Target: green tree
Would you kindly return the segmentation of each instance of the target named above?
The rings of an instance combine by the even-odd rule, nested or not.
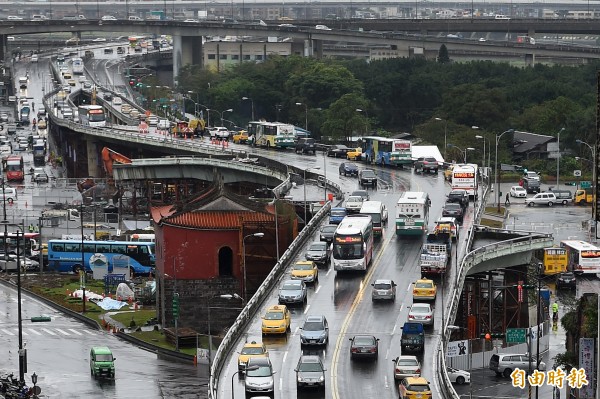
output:
[[[364,116],[356,111],[356,109],[366,109],[368,103],[364,98],[354,93],[346,94],[332,104],[327,111],[327,118],[321,127],[322,134],[330,136],[334,140],[338,140],[342,139],[347,142],[351,141],[352,137],[355,132],[358,136],[362,132],[365,125],[365,121]]]
[[[440,47],[438,54],[437,60],[438,62],[443,64],[452,62],[451,61],[448,52],[448,50],[444,43]]]

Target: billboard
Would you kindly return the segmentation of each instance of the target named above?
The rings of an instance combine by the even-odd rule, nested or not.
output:
[[[579,390],[579,399],[594,399],[594,362],[595,347],[593,338],[580,338],[579,343],[579,366],[584,369],[589,382],[587,385],[583,385]]]

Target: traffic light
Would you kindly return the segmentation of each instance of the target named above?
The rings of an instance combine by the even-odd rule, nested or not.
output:
[[[179,315],[179,295],[178,293],[174,293],[172,303],[173,318],[177,319]]]
[[[535,285],[531,284],[523,284],[522,287],[522,289],[535,289],[536,287]]]
[[[492,339],[503,339],[505,335],[504,333],[491,333],[487,332],[489,333],[481,333],[480,336],[481,339],[491,340]]]

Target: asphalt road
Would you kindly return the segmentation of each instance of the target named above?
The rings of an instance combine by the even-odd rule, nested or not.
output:
[[[25,381],[30,382],[30,377],[34,372],[39,376],[38,383],[42,388],[44,398],[196,398],[206,397],[206,389],[207,380],[205,371],[190,364],[181,364],[158,358],[156,354],[138,348],[117,338],[110,333],[90,328],[83,323],[68,317],[23,292],[22,299],[23,337],[28,359],[28,374]],[[0,368],[0,372],[12,372],[18,375],[18,349],[17,294],[15,289],[0,284],[0,357],[5,359]],[[92,346],[109,346],[116,358],[116,377],[114,381],[95,380],[89,373],[89,351]],[[51,316],[51,322],[43,323],[31,323],[30,318],[43,315]]]

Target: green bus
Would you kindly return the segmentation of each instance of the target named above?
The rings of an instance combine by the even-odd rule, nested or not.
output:
[[[431,202],[428,194],[424,192],[403,192],[396,204],[396,233],[398,236],[417,235],[422,235],[426,233],[428,227],[429,215],[429,210]]]

